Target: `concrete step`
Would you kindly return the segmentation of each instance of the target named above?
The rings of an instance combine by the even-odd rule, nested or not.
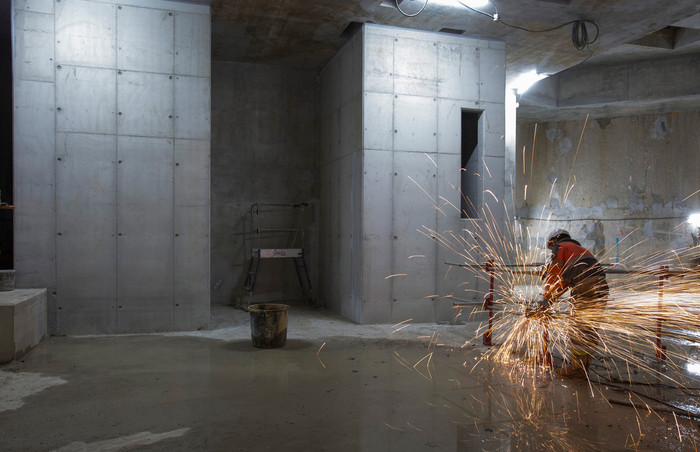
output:
[[[0,363],[8,362],[21,357],[38,344],[47,333],[47,289],[16,289],[9,291],[0,291]]]

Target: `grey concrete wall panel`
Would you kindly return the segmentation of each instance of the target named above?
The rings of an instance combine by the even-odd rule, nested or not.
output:
[[[390,93],[381,93],[365,92],[363,106],[363,145],[365,149],[384,150],[391,150],[393,147],[394,126],[393,128],[394,114],[394,96]]]
[[[117,71],[110,69],[100,69],[62,65],[58,65],[56,71],[56,127],[58,132],[62,131],[112,134],[116,133],[116,85]]]
[[[438,43],[437,71],[438,83],[438,97],[475,101],[479,99],[480,83],[479,67],[480,61],[480,48],[450,43]]]
[[[22,10],[42,13],[53,14],[55,1],[53,0],[15,0],[14,5],[15,10],[18,11]]]
[[[377,35],[370,30],[365,29],[364,36],[365,37],[364,54],[363,89],[368,92],[373,92],[394,93],[394,38],[390,36]]]
[[[363,321],[362,291],[363,289],[363,258],[362,251],[364,244],[362,231],[363,221],[363,208],[364,204],[363,195],[363,174],[364,158],[362,149],[353,153],[352,168],[352,193],[351,206],[352,210],[351,225],[351,264],[352,304],[354,311],[353,319],[354,317],[358,323]]]
[[[57,64],[95,67],[100,68],[116,68],[116,5],[92,1],[74,0],[65,0],[56,4],[56,60]]]
[[[462,110],[480,111],[482,107],[478,101],[466,101],[440,98],[438,101],[438,110],[437,114],[438,132],[437,143],[439,154],[461,154],[461,116]]]
[[[437,98],[399,95],[394,98],[394,129],[395,133],[394,144],[394,150],[399,151],[427,152],[431,153],[437,151]]]
[[[322,220],[320,246],[325,250],[321,260],[322,274],[320,291],[324,304],[338,313],[341,309],[341,305],[339,295],[337,291],[339,275],[338,266],[338,244],[337,239],[339,206],[335,199],[337,193],[339,166],[335,165],[327,165],[322,170],[323,175],[320,188],[321,192],[321,201],[323,208],[321,212]]]
[[[596,71],[589,71],[581,72],[573,71],[562,74],[560,78],[559,89],[559,106],[563,107],[579,105],[587,105],[600,103],[613,102],[619,100],[619,94],[627,91],[629,74],[627,70],[618,70],[621,68],[603,68]]]
[[[194,330],[208,327],[210,314],[209,309],[210,304],[209,287],[210,278],[209,233],[209,205],[182,207],[176,209],[174,219],[175,238],[174,243],[173,286],[173,303],[174,329],[181,330]]]
[[[319,149],[323,151],[320,156],[320,158],[323,163],[327,163],[330,158],[329,154],[331,146],[332,141],[331,132],[332,126],[331,124],[332,120],[331,116],[325,116],[320,118],[320,128],[318,132]]]
[[[342,128],[340,120],[341,113],[339,108],[332,112],[329,119],[329,130],[330,146],[326,149],[328,150],[322,158],[321,163],[338,159],[341,155],[340,148]]]
[[[175,76],[174,85],[175,94],[174,107],[175,114],[174,121],[174,128],[175,138],[185,138],[205,140],[209,139],[211,130],[210,123],[210,80],[207,78],[197,77]]]
[[[119,71],[117,78],[117,130],[120,135],[127,135],[161,137],[173,137],[174,81],[172,76],[150,73]]]
[[[14,37],[14,79],[53,82],[54,74],[54,18],[53,14],[47,14],[24,11],[16,11],[14,19],[15,32]]]
[[[117,12],[117,65],[119,69],[126,70],[165,73],[173,73],[174,53],[173,49],[174,35],[174,15],[173,11],[123,6],[119,5]]]
[[[436,214],[433,201],[423,192],[436,193],[437,187],[437,169],[424,154],[405,152],[394,152],[394,170],[395,174],[393,195],[394,241],[392,250],[393,260],[393,275],[404,275],[391,278],[393,289],[392,321],[401,321],[411,318],[418,322],[434,322],[434,305],[432,300],[425,297],[436,293],[435,268],[436,251],[435,244],[416,230],[426,227],[432,229],[436,229]]]
[[[182,20],[180,51],[191,44],[190,52],[201,52],[192,70],[207,71],[209,6],[155,0],[112,2],[19,0],[15,3],[14,82],[15,263],[18,286],[48,287],[54,294],[48,299],[50,331],[69,334],[154,331],[174,328],[173,305],[194,307],[183,315],[199,326],[207,324],[208,287],[204,287],[194,303],[174,301],[173,288],[191,295],[190,284],[208,286],[208,190],[209,180],[208,130],[204,140],[183,146],[177,175],[181,188],[188,191],[174,202],[173,150],[175,81],[171,78],[174,66],[175,39],[173,10],[196,15],[198,29],[188,35],[184,29],[194,22]],[[174,286],[174,220],[181,231],[179,254],[189,256],[179,273],[198,278],[181,282],[188,287]],[[201,117],[191,97],[180,96],[182,111]],[[204,97],[208,114],[209,87],[197,86],[186,94]],[[186,124],[201,132],[201,124],[185,117]],[[184,154],[198,146],[202,153]],[[175,217],[175,205],[182,211]]]
[[[484,156],[503,157],[505,153],[505,139],[504,135],[505,125],[505,105],[502,103],[480,103],[483,110],[480,120],[482,129],[482,132],[479,138],[483,143]]]
[[[357,34],[344,46],[340,61],[340,90],[341,88],[340,98],[341,106],[354,100],[362,92],[362,49],[361,34]]]
[[[661,66],[658,61],[650,62],[639,62],[631,65],[629,72],[629,99],[638,101],[650,99],[669,98],[676,98],[700,94],[700,56],[668,59]],[[659,80],[665,80],[665,83],[660,83]]]
[[[319,117],[323,119],[327,118],[332,110],[330,100],[332,94],[330,93],[331,85],[331,77],[327,74],[330,74],[330,66],[328,65],[321,69],[319,79],[319,90],[320,94],[319,105]]]
[[[186,140],[176,140],[174,147],[175,162],[174,181],[174,197],[175,201],[174,228],[175,233],[173,274],[174,282],[174,330],[191,330],[209,327],[210,289],[210,241],[209,237],[210,225],[209,189],[210,185],[209,166],[209,145],[208,141]]]
[[[16,288],[41,287],[51,288],[55,286],[55,174],[54,170],[55,152],[54,85],[50,83],[14,80],[13,164],[14,182],[14,262],[16,273]]]
[[[392,280],[386,278],[392,274],[392,255],[391,248],[393,244],[392,223],[392,195],[395,176],[391,170],[393,166],[393,153],[389,151],[373,151],[365,150],[364,155],[363,188],[364,194],[363,198],[362,227],[363,234],[362,265],[363,284],[362,295],[362,323],[381,323],[391,318]]]
[[[502,49],[482,48],[479,49],[480,53],[480,67],[479,71],[480,87],[479,99],[483,102],[504,103],[505,97],[505,53]]]
[[[463,235],[462,229],[467,222],[459,218],[461,198],[460,185],[460,176],[461,156],[457,154],[439,154],[436,162],[438,166],[438,185],[437,189],[438,205],[442,212],[438,212],[436,221],[437,225],[436,231],[443,235],[450,245],[437,244],[436,275],[437,294],[441,295],[435,302],[435,321],[439,323],[451,322],[457,313],[457,311],[452,304],[453,300],[444,297],[448,295],[453,295],[459,298],[474,297],[468,292],[464,292],[465,288],[471,290],[476,289],[471,281],[467,287],[461,287],[465,282],[469,282],[469,276],[463,269],[456,267],[450,268],[445,262],[463,263],[466,259],[461,255],[465,254],[465,243],[460,239]]]
[[[175,40],[174,73],[180,75],[186,75],[202,77],[210,77],[211,73],[211,49],[210,14],[195,14],[179,12],[175,14]]]
[[[343,49],[325,66],[321,72],[321,116],[328,116],[333,111],[339,108],[341,104],[340,99],[341,95],[340,88],[340,65],[339,61],[342,55]]]
[[[209,5],[200,3],[178,0],[118,0],[119,5],[140,7],[185,12],[197,14],[206,14],[209,10]],[[101,1],[111,2],[114,0],[96,0]]]
[[[396,39],[394,46],[394,92],[400,95],[421,96],[428,96],[433,97],[437,96],[437,42],[433,40],[422,40],[400,37]]]
[[[78,298],[66,299],[58,294],[58,299],[55,307],[56,319],[54,330],[56,334],[69,335],[113,334],[118,332],[117,327],[117,320],[116,301],[114,298],[92,297],[88,299],[82,298]]]
[[[110,135],[59,133],[57,137],[56,186],[57,260],[57,292],[63,306],[75,298],[86,300],[93,298],[116,300],[116,136]]]
[[[350,101],[342,105],[340,111],[340,154],[344,156],[361,149],[362,143],[362,96],[357,96]]]
[[[134,137],[118,137],[117,201],[118,245],[117,270],[118,274],[117,287],[119,301],[118,314],[118,328],[120,332],[166,330],[172,328],[173,273],[173,142],[168,139]]]
[[[338,290],[341,303],[341,314],[347,318],[359,323],[361,319],[357,314],[357,308],[355,301],[352,283],[353,279],[353,271],[359,270],[353,267],[352,255],[353,225],[354,200],[353,195],[353,153],[340,159],[338,163],[340,167],[339,173],[338,200],[340,208],[338,212],[337,238],[338,242],[337,254],[338,258]]]
[[[438,174],[437,199],[438,206],[444,215],[438,213],[438,221],[441,228],[449,229],[458,228],[460,224],[458,220],[460,212],[460,206],[461,194],[460,190],[461,172],[461,155],[457,154],[439,154],[436,161]]]
[[[207,206],[210,202],[210,192],[209,187],[211,182],[210,171],[210,157],[209,142],[200,140],[175,140],[174,149],[175,170],[174,175],[174,198],[176,207]]]
[[[505,177],[505,159],[502,157],[484,157],[484,169],[483,173],[484,188],[483,201],[485,208],[489,208],[490,212],[493,216],[493,225],[501,225],[505,216],[503,201],[504,197]]]

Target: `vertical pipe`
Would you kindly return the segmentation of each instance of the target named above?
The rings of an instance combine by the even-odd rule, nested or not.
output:
[[[487,296],[484,301],[484,309],[489,311],[489,327],[487,331],[483,334],[483,344],[489,346],[493,345],[492,344],[493,312],[492,305],[494,294],[494,274],[493,261],[489,260],[485,265],[485,270],[489,273],[490,277],[490,287],[489,292]]]
[[[658,308],[659,316],[657,320],[657,330],[656,351],[656,355],[657,359],[664,360],[666,359],[665,351],[666,347],[661,344],[662,320],[661,314],[663,307],[663,294],[664,280],[669,277],[669,266],[660,266],[659,285]]]

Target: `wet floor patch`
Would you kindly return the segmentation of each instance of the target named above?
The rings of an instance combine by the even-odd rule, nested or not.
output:
[[[101,445],[106,448],[129,443],[132,450],[147,451],[180,449],[227,450],[355,451],[362,450],[402,451],[543,450],[621,450],[643,446],[655,450],[692,450],[698,427],[696,420],[609,403],[611,396],[606,386],[553,378],[549,372],[531,373],[516,366],[483,360],[484,347],[454,348],[436,345],[435,341],[404,338],[363,339],[329,336],[319,340],[291,338],[285,348],[257,349],[247,340],[222,341],[191,337],[131,336],[95,338],[50,338],[33,351],[17,371],[22,374],[39,374],[67,382],[26,398],[24,405],[10,412],[0,412],[1,450],[68,450]]]

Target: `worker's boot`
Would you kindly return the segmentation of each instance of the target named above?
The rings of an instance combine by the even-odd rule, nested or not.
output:
[[[591,359],[590,355],[585,355],[580,357],[573,357],[570,365],[556,370],[557,375],[566,378],[587,378],[587,371],[590,364]]]

